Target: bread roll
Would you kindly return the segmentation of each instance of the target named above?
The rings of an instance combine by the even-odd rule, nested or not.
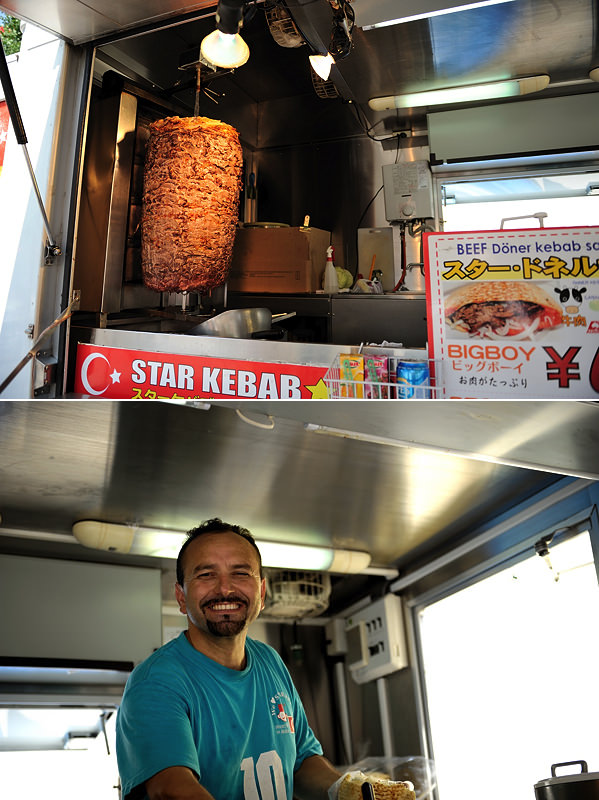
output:
[[[338,800],[362,800],[362,784],[366,782],[370,783],[373,789],[375,800],[415,800],[415,793],[411,783],[394,781],[385,778],[359,772],[353,772],[346,775],[339,787]]]
[[[473,303],[506,302],[515,301],[531,303],[555,309],[561,313],[561,308],[558,302],[548,294],[545,290],[534,283],[522,281],[480,281],[465,285],[447,295],[445,299],[445,306],[446,314],[451,314],[461,307]]]
[[[514,337],[519,338],[532,338],[535,332],[557,327],[562,324],[562,312],[559,303],[542,288],[534,283],[523,281],[482,281],[461,286],[445,296],[445,312],[446,320],[453,329],[475,336],[490,338]]]

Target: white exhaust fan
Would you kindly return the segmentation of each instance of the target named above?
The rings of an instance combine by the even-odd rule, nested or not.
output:
[[[267,589],[264,609],[262,615],[266,617],[294,619],[317,616],[325,611],[328,607],[331,590],[331,582],[329,574],[303,571],[280,570],[282,571],[267,571],[266,578],[266,585]]]
[[[271,34],[276,43],[282,47],[289,48],[296,48],[305,44],[303,37],[297,27],[288,10],[281,4],[277,4],[269,8],[265,9],[265,16]]]

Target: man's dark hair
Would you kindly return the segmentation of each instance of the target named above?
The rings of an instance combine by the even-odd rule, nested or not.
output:
[[[238,525],[233,525],[223,521],[217,517],[202,522],[200,525],[192,529],[187,532],[187,537],[182,546],[177,557],[176,572],[177,583],[182,587],[184,583],[184,571],[183,558],[186,550],[190,543],[203,535],[210,534],[232,532],[240,536],[251,544],[255,550],[258,557],[261,579],[263,576],[262,561],[259,549],[252,535],[249,530]]]

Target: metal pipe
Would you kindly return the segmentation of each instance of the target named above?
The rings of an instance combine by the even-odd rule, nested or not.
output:
[[[60,255],[60,249],[57,245],[51,231],[49,222],[30,158],[27,149],[27,138],[7,63],[4,49],[0,42],[0,77],[11,121],[18,145],[22,146],[36,196],[42,214],[44,225],[48,238],[48,244],[51,255],[55,256]]]
[[[500,230],[504,230],[504,222],[508,221],[519,220],[523,219],[536,218],[539,222],[540,228],[544,228],[544,219],[549,215],[545,212],[537,212],[532,214],[520,216],[505,218],[502,219],[500,225]]]
[[[199,112],[201,89],[201,64],[198,62],[196,65],[196,86],[195,90],[194,111],[194,117],[199,116]]]
[[[335,678],[337,693],[342,740],[344,749],[348,764],[353,763],[353,746],[347,696],[345,674],[345,669],[343,661],[337,661],[335,664]]]
[[[27,144],[27,139],[21,115],[19,109],[5,55],[4,49],[0,41],[0,78],[4,92],[5,98],[9,112],[10,118],[15,134],[18,143],[22,145]]]
[[[386,679],[383,677],[376,680],[381,725],[383,741],[383,753],[386,758],[391,758],[393,755],[392,732],[387,690]]]
[[[47,216],[43,201],[38,185],[26,145],[23,142],[22,146],[26,161],[29,171],[33,187],[42,216],[48,239],[49,255],[56,256],[60,255],[61,251],[54,238],[51,230],[49,220]]]
[[[8,376],[0,383],[0,395],[7,388],[21,370],[23,369],[30,359],[36,355],[37,349],[42,340],[56,327],[66,320],[71,314],[73,309],[79,302],[79,298],[73,300],[61,314],[58,318],[53,321],[37,338],[30,349]]]

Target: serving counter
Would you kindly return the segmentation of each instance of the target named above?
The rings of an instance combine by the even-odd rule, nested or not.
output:
[[[326,378],[341,354],[356,354],[385,356],[389,359],[427,359],[425,350],[393,347],[362,347],[327,344],[200,336],[178,333],[90,327],[73,329],[72,341],[76,343],[70,352],[71,376],[68,394],[75,397],[115,399],[327,399],[331,396]]]

